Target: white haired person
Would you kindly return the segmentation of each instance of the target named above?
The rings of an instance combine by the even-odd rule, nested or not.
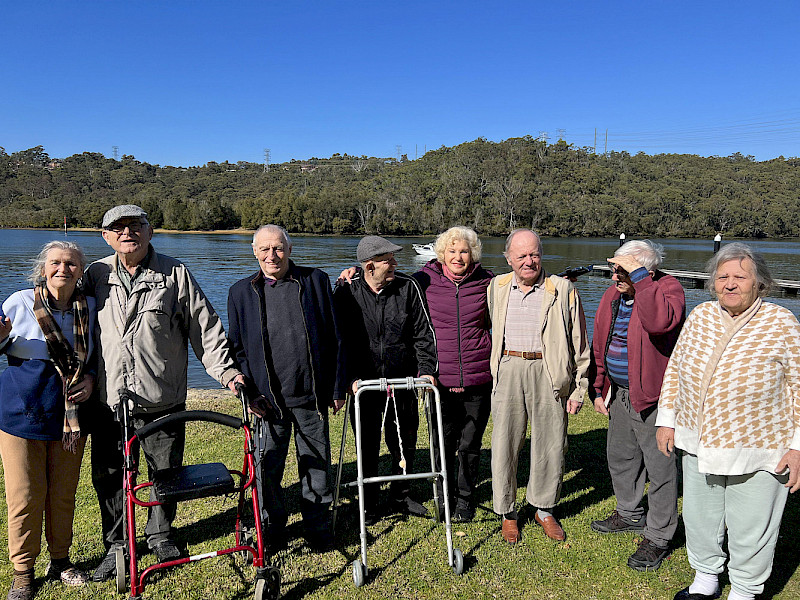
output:
[[[454,521],[467,522],[474,518],[476,505],[475,490],[478,481],[482,438],[490,416],[492,379],[489,364],[491,346],[486,291],[494,274],[480,266],[481,244],[475,231],[467,227],[455,226],[438,235],[434,247],[438,258],[431,260],[418,272],[413,275],[425,292],[436,336],[445,451],[450,483],[448,488],[455,501]],[[434,436],[434,442],[438,446],[438,437]],[[439,455],[436,451],[435,456],[438,465]]]
[[[86,297],[79,285],[87,259],[77,243],[53,240],[42,248],[29,277],[34,288],[15,292],[3,303],[0,318],[0,352],[7,355],[8,367],[0,376],[0,441],[8,515],[8,547],[14,574],[7,600],[28,600],[34,596],[34,565],[40,552],[43,523],[50,557],[47,576],[73,586],[84,585],[89,577],[70,562],[69,553],[72,541],[75,497],[86,438],[77,406],[91,397],[95,378],[89,366],[93,351],[92,332],[95,321],[95,299]]]
[[[800,488],[800,324],[788,309],[763,300],[773,281],[763,258],[744,243],[731,243],[725,246],[708,262],[708,287],[715,300],[701,304],[690,313],[669,362],[663,382],[656,423],[659,448],[666,454],[675,447],[683,450],[683,511],[688,559],[696,574],[692,584],[675,595],[675,600],[712,600],[720,596],[718,577],[727,562],[731,588],[727,600],[747,600],[761,593],[771,572],[780,523],[788,494]],[[722,548],[727,533],[728,557]]]
[[[627,532],[643,533],[642,541],[627,563],[629,567],[641,571],[657,569],[669,552],[669,546],[677,527],[677,467],[674,454],[662,455],[656,443],[656,423],[662,379],[685,318],[685,299],[682,286],[677,279],[658,270],[663,258],[663,247],[648,240],[632,240],[620,247],[608,261],[612,267],[614,284],[604,293],[595,315],[589,392],[597,411],[609,417],[607,440],[607,460],[616,499],[616,509],[605,519],[592,522],[592,529],[603,534]],[[648,512],[642,505],[645,486],[649,479]]]

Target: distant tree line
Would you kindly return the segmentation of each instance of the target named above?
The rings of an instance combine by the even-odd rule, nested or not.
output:
[[[263,223],[278,223],[294,233],[432,235],[454,224],[465,224],[486,235],[502,235],[514,227],[532,227],[547,236],[606,236],[626,232],[650,236],[708,236],[718,232],[730,237],[800,237],[800,158],[782,158],[761,162],[739,153],[726,157],[667,154],[594,153],[591,148],[577,148],[562,141],[552,144],[527,136],[492,142],[482,139],[432,151],[415,161],[342,155],[270,165],[268,170],[258,163],[209,163],[204,166],[186,168],[146,164],[127,154],[118,160],[87,152],[60,159],[50,158],[42,146],[10,154],[0,147],[0,227],[60,227],[65,216],[70,226],[98,227],[105,210],[120,203],[135,203],[147,210],[154,226],[180,230],[254,228]]]

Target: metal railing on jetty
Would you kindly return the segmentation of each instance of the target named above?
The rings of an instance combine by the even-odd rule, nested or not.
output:
[[[702,289],[705,285],[708,275],[704,272],[685,271],[666,269],[661,269],[661,271],[674,277],[679,280],[684,287],[692,289]],[[800,281],[778,279],[774,279],[774,286],[769,295],[778,296],[797,296],[800,291]],[[589,274],[610,278],[612,274],[608,264],[593,265]],[[717,235],[714,240],[714,254],[719,250],[721,241],[721,236]],[[625,234],[620,234],[620,247],[625,241]]]

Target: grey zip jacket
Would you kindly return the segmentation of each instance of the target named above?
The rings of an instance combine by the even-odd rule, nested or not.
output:
[[[222,322],[186,266],[173,258],[152,251],[149,263],[136,278],[129,296],[117,275],[118,258],[116,254],[91,263],[84,276],[87,294],[95,296],[97,303],[96,345],[98,357],[98,388],[104,401],[111,407],[118,405],[118,390],[127,389],[134,393],[136,402],[135,413],[152,413],[161,412],[185,403],[187,392],[188,343],[210,376],[225,386],[240,373],[232,359]]]

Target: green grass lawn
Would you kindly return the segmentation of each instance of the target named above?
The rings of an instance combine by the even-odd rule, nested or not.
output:
[[[444,528],[432,519],[388,517],[369,530],[368,560],[371,572],[364,587],[354,588],[350,563],[360,555],[356,496],[345,491],[336,534],[337,549],[321,554],[311,553],[303,540],[299,514],[299,488],[294,457],[290,456],[284,483],[292,510],[289,547],[271,559],[281,570],[283,598],[339,599],[344,598],[458,598],[617,599],[670,599],[694,577],[687,561],[681,527],[675,541],[676,549],[657,572],[637,573],[626,566],[627,557],[635,550],[637,538],[633,534],[601,535],[590,530],[590,521],[606,517],[615,505],[605,460],[606,419],[588,407],[570,420],[566,475],[561,502],[556,513],[568,535],[565,543],[552,542],[536,525],[523,524],[521,543],[513,547],[501,540],[499,519],[491,512],[490,429],[484,439],[476,521],[454,527],[454,545],[464,553],[465,573],[457,577],[448,566]],[[162,572],[149,579],[143,598],[170,600],[203,598],[244,599],[253,596],[254,569],[238,558],[220,556]],[[194,555],[231,545],[236,505],[235,498],[214,498],[182,503],[177,512],[178,541]],[[800,577],[796,574],[800,553],[796,532],[800,518],[797,498],[791,497],[785,513],[772,576],[763,597],[789,600],[800,598]],[[72,559],[83,568],[92,570],[103,556],[96,499],[91,485],[87,447],[78,493]],[[226,428],[191,424],[187,436],[186,463],[219,460],[234,468],[241,468],[241,439]],[[48,560],[46,549],[37,564],[38,599],[109,598],[117,596],[113,582],[72,589],[42,579]],[[190,408],[204,408],[237,414],[237,400],[215,392],[205,392],[189,402]],[[3,495],[0,571],[0,595],[7,593],[12,569],[6,555],[5,499]],[[343,416],[331,417],[332,455],[337,461]],[[355,479],[355,455],[350,431],[343,480]],[[426,482],[415,482],[416,494],[433,510],[431,485]],[[522,453],[518,499],[523,503],[528,465],[526,450]],[[416,465],[428,465],[427,450],[417,449]],[[153,564],[152,555],[139,553],[142,565]],[[422,417],[420,447],[428,437]],[[146,514],[142,508],[136,515],[143,529]],[[523,509],[521,519],[533,517]],[[384,454],[382,468],[389,468]]]

